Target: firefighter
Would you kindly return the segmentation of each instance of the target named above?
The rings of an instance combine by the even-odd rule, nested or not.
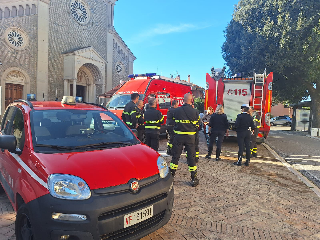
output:
[[[257,142],[256,142],[259,131],[261,118],[258,112],[251,107],[250,108],[250,113],[253,119],[253,120],[255,127],[255,128],[252,135],[251,136],[251,153],[252,157],[257,157]]]
[[[178,102],[177,100],[173,100],[169,109],[167,113],[167,118],[166,123],[168,139],[167,146],[167,153],[168,155],[172,155],[172,149],[174,137],[174,132],[173,130],[175,122],[173,116],[175,110],[178,106]]]
[[[137,108],[136,103],[138,102],[139,98],[139,94],[137,93],[132,93],[131,96],[131,101],[128,103],[126,105],[122,114],[122,119],[127,125],[130,129],[136,129],[138,125],[137,120],[137,116],[136,118],[137,112]]]
[[[248,111],[249,111],[249,104],[245,104],[241,106],[241,109],[242,113],[238,115],[235,124],[235,126],[237,134],[237,139],[239,148],[238,155],[238,161],[233,164],[241,167],[243,154],[244,146],[245,144],[246,150],[246,160],[245,165],[248,166],[250,161],[250,143],[251,131],[255,128],[252,117],[250,115]]]
[[[164,118],[162,114],[159,110],[156,109],[156,99],[154,98],[150,98],[148,104],[149,102],[149,107],[145,112],[144,116],[145,120],[145,128],[146,144],[150,147],[156,151],[158,151],[159,146],[159,142],[160,128],[164,120]]]
[[[184,146],[187,151],[187,160],[189,168],[191,175],[191,186],[196,187],[199,183],[197,176],[197,168],[195,160],[195,136],[199,123],[199,114],[198,110],[194,109],[191,104],[192,104],[193,98],[192,94],[188,93],[184,95],[184,105],[176,109],[174,113],[175,122],[174,131],[175,134],[172,151],[172,160],[170,166],[170,170],[173,177],[178,167],[178,162]]]
[[[137,116],[136,114],[138,125],[137,130],[138,134],[138,138],[141,142],[145,142],[145,132],[144,119],[144,115],[143,111],[144,105],[142,100],[138,100],[137,105]]]

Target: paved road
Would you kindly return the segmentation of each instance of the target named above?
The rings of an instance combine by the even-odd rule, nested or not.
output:
[[[275,239],[320,240],[320,217],[319,212],[320,198],[285,167],[263,146],[259,146],[259,158],[253,159],[249,167],[243,166],[239,167],[232,164],[236,159],[237,153],[236,143],[232,141],[224,142],[222,151],[222,160],[217,162],[213,160],[206,160],[204,157],[206,153],[206,145],[201,134],[200,149],[201,157],[198,166],[199,171],[200,185],[193,189],[189,184],[190,177],[185,156],[181,157],[178,170],[174,180],[175,200],[172,217],[167,225],[142,239],[145,240],[157,240],[170,239],[174,240],[213,239],[224,239],[228,240],[241,239]],[[15,239],[13,234],[14,224],[14,214],[5,195],[0,195],[0,240]],[[162,140],[160,149],[165,151],[166,141]],[[170,161],[170,157],[166,157],[166,161]]]
[[[267,139],[267,144],[270,146],[294,168],[299,171],[320,188],[320,138],[311,138],[307,133],[303,132],[295,132],[289,131],[288,132],[289,128],[283,127],[272,127],[272,128]]]

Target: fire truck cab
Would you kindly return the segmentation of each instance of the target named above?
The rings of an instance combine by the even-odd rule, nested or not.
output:
[[[148,97],[155,97],[157,100],[157,109],[160,110],[164,117],[164,123],[166,123],[167,112],[170,107],[173,100],[177,100],[179,102],[179,106],[183,105],[183,98],[186,93],[192,93],[193,84],[185,81],[168,78],[161,76],[155,74],[157,73],[149,73],[145,74],[137,74],[129,75],[130,80],[125,83],[113,96],[107,104],[106,106],[108,110],[114,113],[121,118],[122,113],[125,106],[131,99],[131,93],[140,93],[140,100],[143,100],[144,104],[148,104]],[[165,128],[161,128],[161,133],[165,132]]]
[[[207,73],[206,78],[205,107],[207,110],[210,105],[214,110],[218,104],[224,105],[224,109],[229,121],[229,136],[236,136],[236,134],[234,126],[237,115],[241,112],[241,105],[248,104],[254,108],[259,114],[261,117],[259,132],[257,141],[262,143],[267,136],[270,130],[270,117],[272,98],[272,87],[273,75],[272,71],[268,76],[266,73],[260,74],[256,74],[252,77],[240,77],[224,78],[224,71],[217,73],[213,71],[212,76]]]

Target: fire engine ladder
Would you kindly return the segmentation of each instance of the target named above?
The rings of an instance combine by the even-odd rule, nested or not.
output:
[[[264,94],[263,90],[264,82],[264,74],[255,74],[254,77],[253,96],[253,108],[258,112],[261,117],[262,115],[263,104]],[[260,122],[260,127],[261,125],[261,120]]]

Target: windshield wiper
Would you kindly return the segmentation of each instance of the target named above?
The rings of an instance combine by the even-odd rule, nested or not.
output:
[[[75,147],[69,146],[64,146],[54,145],[40,144],[36,144],[35,147],[46,147],[59,150],[71,150],[75,149]]]
[[[99,143],[91,144],[79,146],[73,147],[77,149],[81,148],[94,147],[104,146],[115,145],[123,145],[128,146],[133,145],[132,143],[128,142],[103,142]]]

